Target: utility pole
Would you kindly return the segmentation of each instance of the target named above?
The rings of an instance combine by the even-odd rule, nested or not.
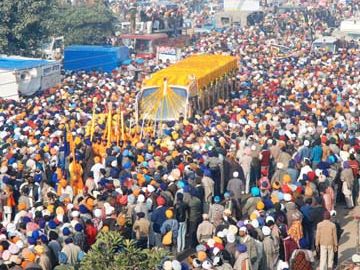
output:
[[[305,9],[303,12],[304,18],[307,25],[310,31],[310,39],[312,43],[314,39],[313,37],[313,34],[312,25],[311,25],[309,20],[308,11]]]
[[[131,3],[131,5],[129,9],[130,16],[131,32],[131,33],[135,33],[136,31],[136,18],[137,12],[136,3]]]

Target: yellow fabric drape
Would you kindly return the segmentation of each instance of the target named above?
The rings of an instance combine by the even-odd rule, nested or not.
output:
[[[196,92],[200,93],[201,90],[233,70],[237,69],[237,60],[235,57],[222,55],[196,55],[187,58],[169,67],[152,74],[151,78],[144,81],[143,86],[143,91],[149,89],[146,95],[142,96],[139,101],[139,110],[140,118],[147,120],[177,119],[181,114],[186,112],[187,99],[190,95],[189,91],[191,84],[196,83]],[[185,96],[180,90],[187,91]]]
[[[90,139],[91,143],[93,141],[93,137],[95,130],[95,116],[96,108],[96,104],[93,104],[92,118],[91,121],[90,137]]]
[[[107,146],[108,148],[111,144],[112,134],[112,104],[110,103],[108,107],[108,111],[107,124]]]
[[[71,130],[70,130],[68,125],[66,123],[67,136],[67,140],[69,144],[70,148],[70,152],[75,161],[75,144]]]

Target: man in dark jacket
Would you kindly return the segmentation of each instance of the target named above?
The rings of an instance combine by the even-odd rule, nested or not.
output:
[[[182,252],[185,248],[185,239],[187,227],[187,219],[189,208],[187,204],[183,201],[183,197],[184,197],[182,193],[178,193],[176,198],[175,211],[175,217],[179,224],[178,234],[177,243],[177,253]]]
[[[306,200],[305,198],[305,203],[300,209],[303,215],[302,225],[303,225],[304,232],[304,236],[307,240],[308,245],[310,245],[306,248],[311,248],[310,244],[313,243],[314,235],[314,227],[311,221],[311,219],[310,215],[313,210],[312,209],[312,198],[307,198]]]
[[[313,199],[313,205],[309,212],[309,219],[313,226],[313,234],[315,237],[316,233],[316,229],[319,222],[320,223],[323,219],[325,209],[322,205],[322,198],[320,197],[316,197],[314,201]],[[313,240],[310,244],[312,249],[314,246],[314,241]]]
[[[189,248],[190,247],[195,247],[197,244],[196,236],[197,228],[201,221],[202,215],[202,204],[200,200],[193,194],[191,194],[191,198],[189,204],[189,231],[188,235],[189,239],[187,243]]]
[[[160,232],[161,227],[165,221],[166,219],[165,213],[168,207],[165,205],[166,203],[165,199],[161,196],[160,196],[156,198],[157,207],[153,212],[151,216],[151,220],[153,224],[153,229],[155,236],[155,245],[159,247],[162,243],[161,234],[161,230]]]

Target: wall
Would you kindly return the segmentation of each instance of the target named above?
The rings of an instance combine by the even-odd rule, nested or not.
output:
[[[17,86],[16,78],[13,72],[13,71],[0,70],[0,97],[3,98],[18,100],[19,99],[18,90],[18,84]]]

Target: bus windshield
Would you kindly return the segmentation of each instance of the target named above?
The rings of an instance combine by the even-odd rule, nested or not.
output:
[[[335,44],[333,43],[314,43],[313,45],[313,49],[316,50],[325,51],[334,52],[335,50]]]
[[[120,41],[122,41],[123,45],[130,48],[134,48],[134,40],[129,38],[124,38]]]
[[[135,51],[138,52],[146,53],[151,52],[150,47],[150,40],[141,39],[137,39],[135,45]]]
[[[157,87],[151,87],[143,90],[138,100],[139,117],[143,119],[151,119],[168,121],[178,119],[181,115],[185,115],[188,95],[185,88],[173,86],[169,86],[168,91],[164,96],[161,88],[160,94]]]

